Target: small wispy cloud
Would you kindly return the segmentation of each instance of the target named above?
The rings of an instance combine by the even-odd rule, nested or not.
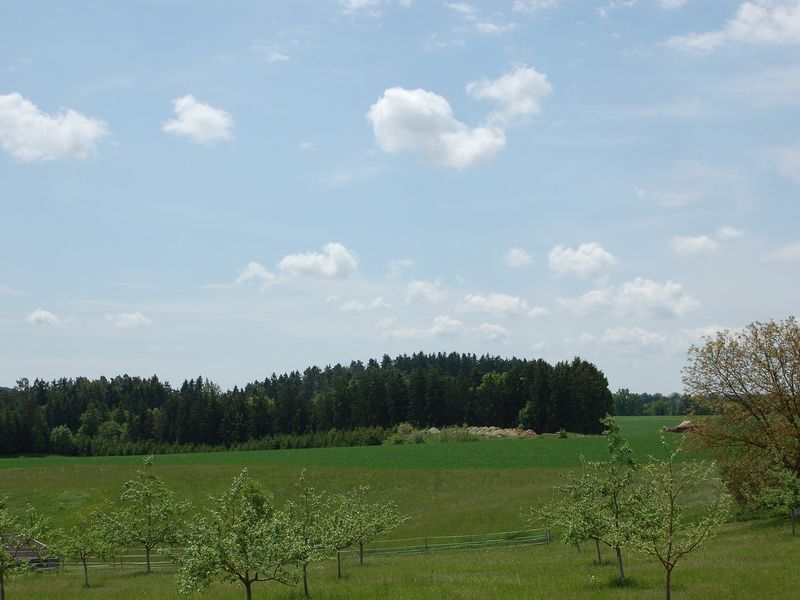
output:
[[[128,313],[124,313],[110,314],[105,316],[105,320],[109,323],[118,328],[126,328],[124,329],[149,327],[153,325],[152,321],[140,312],[130,312]]]
[[[189,94],[173,100],[173,105],[175,117],[167,121],[162,129],[165,133],[186,137],[198,143],[209,145],[220,140],[228,140],[232,138],[233,122],[231,115],[224,110],[196,100],[193,95]]]
[[[53,313],[43,309],[37,308],[25,317],[25,321],[30,324],[38,326],[45,326],[60,327],[64,325],[60,318]]]

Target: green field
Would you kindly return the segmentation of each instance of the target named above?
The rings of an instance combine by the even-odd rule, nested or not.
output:
[[[396,538],[514,530],[525,526],[521,516],[532,504],[547,502],[562,474],[580,464],[581,457],[604,458],[604,443],[600,437],[571,436],[567,439],[544,436],[532,439],[349,448],[164,455],[156,457],[155,469],[180,496],[202,506],[208,493],[220,493],[243,466],[278,498],[289,496],[301,468],[307,468],[309,481],[318,488],[336,492],[364,482],[372,486],[375,500],[394,500],[412,519],[392,534]],[[372,558],[365,567],[348,566],[344,581],[335,581],[335,567],[329,563],[313,570],[311,582],[313,597],[337,599],[380,598],[661,598],[661,573],[655,564],[631,556],[628,570],[633,583],[623,590],[613,586],[613,565],[592,566],[590,553],[555,545],[523,548],[463,551],[422,556]],[[800,581],[796,565],[800,544],[789,536],[786,522],[769,520],[729,524],[720,536],[678,567],[674,575],[675,598],[795,598]],[[0,493],[16,506],[30,502],[64,526],[73,522],[80,510],[101,506],[105,498],[117,498],[123,481],[130,478],[141,463],[141,457],[69,458],[65,457],[24,457],[0,459]],[[90,598],[118,599],[178,597],[174,577],[164,573],[146,576],[134,571],[116,569],[93,573],[96,588],[81,590],[79,573],[27,575],[15,578],[8,587],[9,599]],[[680,417],[631,417],[618,420],[641,460],[659,451],[659,427],[680,422]],[[302,597],[297,591],[271,584],[255,586],[256,598]],[[202,597],[211,598],[243,598],[239,587],[218,585]]]

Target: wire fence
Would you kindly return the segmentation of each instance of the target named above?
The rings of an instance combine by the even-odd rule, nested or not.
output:
[[[528,529],[512,531],[444,536],[432,536],[402,539],[376,540],[364,546],[363,556],[378,555],[397,555],[420,554],[447,551],[478,549],[505,548],[523,546],[550,544],[551,536],[549,529]],[[342,552],[342,556],[359,554],[359,548],[352,548]]]
[[[430,536],[398,539],[376,540],[364,545],[363,556],[396,556],[451,551],[505,548],[549,544],[552,540],[550,529],[527,529],[514,531],[443,536]],[[135,549],[126,553],[114,555],[107,560],[94,560],[87,562],[87,568],[92,570],[115,569],[145,570],[147,565],[147,557],[143,549]],[[150,555],[150,566],[152,571],[174,571],[178,566],[175,558],[153,551]],[[352,556],[359,556],[360,551],[357,545],[351,548],[340,552],[341,557]],[[71,561],[61,564],[62,569],[83,569],[83,563]],[[174,557],[178,557],[183,553],[183,549],[177,548],[170,551]]]

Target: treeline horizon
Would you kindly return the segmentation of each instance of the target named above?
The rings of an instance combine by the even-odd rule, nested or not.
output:
[[[590,434],[602,431],[601,418],[615,408],[605,375],[593,364],[578,357],[552,365],[541,359],[502,358],[498,356],[450,353],[427,354],[421,353],[361,361],[289,372],[225,391],[202,376],[184,381],[177,389],[157,378],[121,375],[110,378],[63,378],[50,381],[21,379],[15,388],[0,388],[0,454],[47,453],[93,455],[183,451],[197,449],[297,447],[321,445],[355,445],[381,443],[398,424],[408,422],[418,427],[468,425],[530,428],[540,433],[564,430]]]

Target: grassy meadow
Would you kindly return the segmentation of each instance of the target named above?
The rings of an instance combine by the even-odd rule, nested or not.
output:
[[[605,458],[603,438],[587,436],[543,436],[530,439],[369,447],[163,455],[155,458],[155,470],[179,496],[201,507],[208,493],[221,493],[243,466],[278,498],[290,497],[299,471],[306,467],[308,480],[317,488],[337,492],[365,482],[372,487],[374,501],[394,500],[411,519],[391,536],[398,538],[514,530],[525,527],[522,515],[533,504],[546,502],[563,474],[579,465],[581,458]],[[373,557],[361,568],[348,556],[343,581],[335,581],[335,563],[315,566],[310,579],[312,597],[333,599],[384,598],[657,598],[663,595],[661,567],[640,557],[628,557],[629,586],[621,590],[613,584],[614,565],[593,566],[591,548],[581,553],[557,543],[548,546],[445,552],[425,556]],[[800,543],[789,536],[788,524],[780,519],[727,524],[721,535],[678,566],[673,576],[675,598],[795,598],[800,579],[796,566]],[[80,511],[102,506],[106,498],[118,498],[122,482],[132,477],[142,457],[20,457],[0,459],[0,492],[14,507],[30,502],[60,525],[72,524]],[[147,576],[132,569],[93,571],[93,588],[83,590],[78,569],[63,574],[30,574],[14,578],[7,589],[9,599],[91,599],[177,598],[175,578],[166,572]],[[659,452],[659,428],[680,422],[680,417],[631,417],[618,419],[640,460]],[[268,583],[255,585],[255,598],[302,598],[302,591]],[[244,598],[242,586],[217,584],[201,598]]]

